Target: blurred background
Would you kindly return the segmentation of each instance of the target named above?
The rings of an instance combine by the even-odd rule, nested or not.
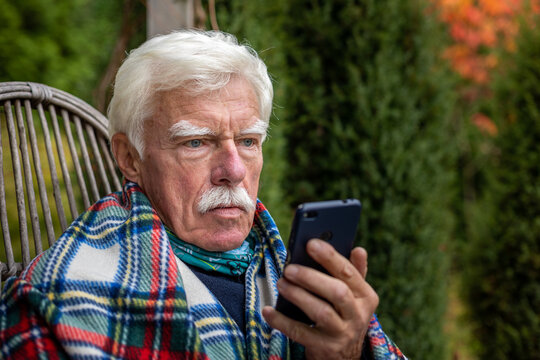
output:
[[[363,201],[363,212],[356,242],[370,253],[369,280],[380,296],[379,317],[384,329],[411,359],[540,359],[540,0],[150,0],[0,0],[0,81],[36,81],[70,92],[105,113],[116,71],[126,54],[153,34],[184,26],[227,31],[254,47],[265,62],[274,81],[275,97],[270,137],[265,146],[265,163],[259,197],[269,207],[286,240],[295,206],[301,202],[354,197]],[[177,10],[163,12],[163,3],[168,2]]]

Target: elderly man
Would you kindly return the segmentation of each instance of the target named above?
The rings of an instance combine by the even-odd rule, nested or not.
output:
[[[271,113],[273,90],[265,65],[250,48],[237,44],[234,37],[221,33],[184,31],[154,38],[132,52],[119,70],[109,111],[111,147],[118,165],[126,180],[122,191],[105,197],[74,221],[53,247],[32,262],[19,278],[8,281],[0,307],[0,334],[2,358],[132,358],[261,359],[306,358],[314,359],[405,358],[382,331],[373,313],[378,303],[378,296],[365,280],[368,256],[362,248],[354,249],[350,259],[343,258],[328,244],[315,239],[308,243],[308,253],[329,271],[330,276],[311,269],[291,265],[284,269],[285,249],[273,220],[257,197],[259,178],[263,164],[262,149]],[[313,327],[292,320],[273,309],[278,291],[298,306],[316,323]]]

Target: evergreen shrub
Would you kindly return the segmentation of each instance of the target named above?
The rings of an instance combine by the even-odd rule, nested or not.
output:
[[[489,180],[480,211],[481,216],[475,219],[476,229],[465,262],[464,286],[479,346],[479,359],[540,359],[540,33],[537,28],[522,26],[523,30],[519,38],[517,49],[506,61],[511,68],[496,80],[494,87],[494,95],[490,116],[498,121],[499,131],[494,141],[494,154],[488,170]]]
[[[0,81],[28,81],[44,83],[71,93],[89,102],[92,100],[92,92],[109,60],[120,25],[119,19],[122,9],[121,3],[104,0],[35,0],[16,1],[0,0],[0,48]]]
[[[455,149],[451,119],[455,98],[452,92],[453,79],[440,58],[440,46],[444,42],[432,14],[427,14],[423,3],[416,1],[370,0],[354,1],[338,0],[334,1],[288,0],[283,18],[286,93],[282,118],[286,139],[288,170],[283,185],[292,207],[300,202],[355,197],[363,202],[363,211],[357,240],[370,254],[368,279],[380,296],[379,317],[386,332],[411,359],[440,359],[445,357],[445,341],[443,333],[449,256],[445,250],[453,230],[453,215],[449,210],[455,191]]]

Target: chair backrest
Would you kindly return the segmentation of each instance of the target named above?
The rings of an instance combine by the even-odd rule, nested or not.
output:
[[[1,290],[3,282],[10,276],[19,274],[34,257],[53,244],[56,239],[79,214],[104,195],[121,188],[121,178],[111,155],[107,139],[108,120],[99,112],[83,101],[67,93],[42,84],[27,82],[0,82],[0,217],[4,253],[0,252]]]

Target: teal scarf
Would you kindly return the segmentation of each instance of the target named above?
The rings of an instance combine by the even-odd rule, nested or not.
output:
[[[253,228],[246,239],[239,248],[224,252],[215,252],[207,251],[196,246],[183,241],[174,234],[170,229],[166,228],[167,234],[174,253],[179,259],[186,263],[208,271],[213,271],[228,275],[240,276],[243,275],[251,262],[254,252],[254,246],[257,235]]]

